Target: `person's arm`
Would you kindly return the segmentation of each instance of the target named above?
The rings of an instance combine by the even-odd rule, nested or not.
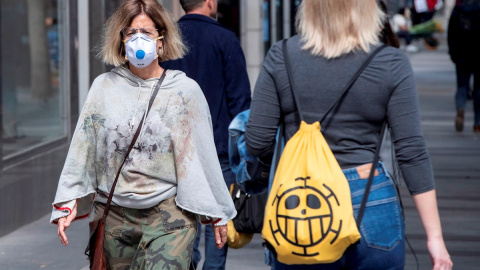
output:
[[[65,246],[69,245],[68,244],[68,239],[66,235],[65,230],[70,226],[72,221],[76,218],[77,210],[77,205],[76,200],[73,208],[71,212],[66,216],[58,219],[58,225],[57,234],[60,239],[61,243]]]
[[[197,215],[198,220],[204,224],[212,224],[215,235],[215,245],[220,249],[226,242],[226,224],[235,217],[236,211],[230,194],[223,178],[222,172],[216,151],[213,136],[213,129],[208,104],[198,84],[190,79],[186,79],[183,83],[181,102],[186,108],[180,108],[181,112],[171,128],[172,132],[171,136],[175,161],[175,167],[177,178],[177,193],[176,202],[179,207]]]
[[[218,225],[213,225],[212,227],[214,232],[215,238],[215,244],[218,249],[221,249],[225,244],[227,240],[227,232],[228,230],[227,225],[222,225],[216,226]]]
[[[392,50],[392,58],[389,62],[392,82],[394,88],[388,104],[388,122],[392,130],[392,136],[395,148],[397,159],[408,188],[414,200],[427,235],[428,240],[427,244],[433,264],[435,270],[444,269],[451,269],[452,264],[442,236],[442,233],[435,194],[435,186],[433,172],[429,155],[427,151],[421,129],[421,125],[417,91],[413,71],[406,56],[402,53],[395,54]]]
[[[408,29],[408,24],[406,19],[403,15],[397,14],[399,15],[395,15],[395,22],[398,27],[400,31],[407,31],[408,33],[409,27]]]
[[[458,46],[461,41],[459,40],[458,31],[457,33],[458,29],[459,20],[458,13],[454,7],[454,9],[450,17],[448,25],[447,39],[449,52],[452,62],[456,63],[457,59],[458,50],[459,50]]]
[[[452,269],[453,265],[449,254],[446,248],[442,234],[442,230],[438,210],[435,189],[427,192],[415,195],[413,195],[413,198],[427,236],[427,247],[429,251],[434,270]]]
[[[72,221],[88,217],[91,211],[97,181],[95,165],[96,147],[96,139],[95,126],[101,118],[97,108],[97,101],[102,99],[95,87],[98,83],[97,78],[90,89],[85,103],[79,116],[75,130],[60,177],[54,202],[52,205],[52,212],[50,222],[57,225],[57,233],[63,245],[67,246],[68,240],[65,231],[70,225]]]
[[[224,56],[223,65],[225,86],[224,87],[226,95],[228,109],[230,116],[232,119],[241,112],[249,109],[251,101],[251,93],[250,84],[246,68],[246,61],[240,44],[235,37],[231,42]]]
[[[275,144],[275,140],[281,116],[281,111],[279,98],[277,92],[277,87],[282,87],[274,78],[274,73],[276,72],[276,68],[286,70],[285,66],[283,62],[283,56],[280,44],[275,44],[270,49],[265,59],[256,83],[251,106],[250,113],[245,134],[246,147],[248,152],[255,157],[259,157],[271,155]]]

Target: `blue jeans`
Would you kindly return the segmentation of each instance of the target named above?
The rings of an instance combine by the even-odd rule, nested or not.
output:
[[[272,268],[276,270],[287,269],[294,269],[311,270],[315,269],[328,270],[340,269],[373,270],[396,270],[404,269],[405,259],[405,250],[404,221],[394,185],[383,164],[379,164],[377,168],[379,175],[374,177],[373,183],[371,189],[360,228],[361,238],[359,242],[350,246],[345,252],[341,259],[331,264],[301,265],[288,265],[280,263],[274,257]],[[355,216],[357,216],[367,180],[360,178],[355,168],[351,169],[347,169],[343,171],[349,183],[352,196],[352,202]]]
[[[467,94],[470,90],[470,80],[473,74],[474,81],[473,90],[474,116],[475,114],[474,123],[476,125],[480,125],[480,68],[478,64],[460,64],[456,64],[457,89],[455,97],[456,105],[457,110],[461,109],[465,109],[467,100]]]
[[[202,270],[225,269],[226,260],[228,248],[226,244],[221,250],[216,248],[215,243],[215,239],[213,229],[211,225],[205,225],[205,259]],[[219,159],[223,174],[224,179],[227,187],[234,183],[234,175],[230,168],[228,156],[219,156]],[[198,228],[197,233],[194,244],[192,263],[196,270],[198,264],[202,257],[201,253],[198,247],[200,241],[201,235],[201,225],[198,221]]]

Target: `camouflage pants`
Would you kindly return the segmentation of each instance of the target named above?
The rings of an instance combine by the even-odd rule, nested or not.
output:
[[[105,239],[104,247],[109,268],[115,270],[122,269],[188,269],[192,256],[194,240],[197,229],[197,224],[195,215],[177,207],[174,200],[175,196],[149,209],[133,209],[116,206],[112,206],[106,220]],[[100,203],[95,203],[95,219],[101,218],[105,205]]]

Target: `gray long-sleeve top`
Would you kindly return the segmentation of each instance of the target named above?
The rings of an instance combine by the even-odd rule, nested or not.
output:
[[[411,194],[419,194],[435,188],[433,172],[421,129],[418,100],[413,71],[407,57],[399,49],[387,47],[377,54],[359,77],[339,106],[329,114],[321,125],[322,132],[340,166],[344,169],[372,162],[384,119],[388,121],[391,131],[397,159],[402,173]],[[284,121],[286,140],[290,139],[299,128],[300,118],[293,99],[284,61],[281,42],[277,42],[269,51],[259,75],[254,91],[249,119],[245,136],[247,149],[253,156],[266,156],[273,152],[276,134],[280,121]],[[299,35],[290,39],[287,44],[296,96],[299,101],[306,123],[319,121],[372,51],[368,53],[358,50],[330,60],[320,56],[312,56],[309,51],[302,50]]]

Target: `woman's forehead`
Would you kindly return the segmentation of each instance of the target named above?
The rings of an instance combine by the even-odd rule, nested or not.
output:
[[[142,13],[134,17],[130,25],[130,27],[141,28],[139,27],[154,26],[155,28],[155,24],[152,19],[145,14]]]

